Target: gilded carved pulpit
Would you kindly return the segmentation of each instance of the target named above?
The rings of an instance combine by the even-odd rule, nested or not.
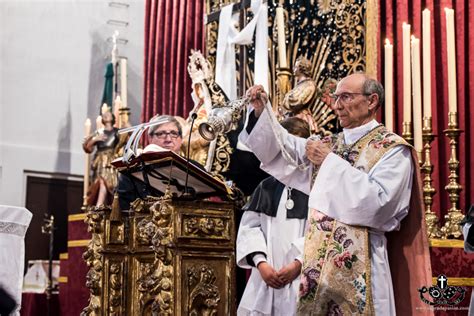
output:
[[[234,274],[235,260],[235,238],[234,203],[230,199],[226,188],[221,182],[193,166],[189,167],[183,158],[168,152],[145,155],[139,163],[127,165],[127,170],[138,177],[144,168],[148,170],[149,182],[153,185],[166,182],[160,174],[170,173],[169,179],[176,180],[175,186],[171,180],[163,197],[149,197],[144,200],[135,200],[129,213],[114,214],[115,210],[108,207],[90,208],[86,220],[92,233],[92,239],[84,257],[90,268],[87,277],[87,286],[91,292],[89,304],[83,311],[83,315],[230,315],[235,313],[235,278]],[[189,183],[194,183],[195,199],[185,199],[177,193],[183,181],[178,172],[189,169],[188,178]],[[221,197],[206,199],[202,196],[219,196]],[[125,168],[118,163],[118,169]]]

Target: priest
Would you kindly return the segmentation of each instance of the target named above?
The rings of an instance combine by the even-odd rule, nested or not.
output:
[[[309,195],[308,227],[305,233],[305,246],[298,306],[299,315],[354,314],[398,315],[430,314],[429,307],[420,300],[418,289],[431,283],[431,272],[427,237],[421,200],[419,171],[415,151],[399,136],[390,132],[375,120],[377,110],[383,103],[384,90],[380,83],[364,74],[354,74],[343,78],[338,84],[333,99],[332,106],[343,129],[341,133],[320,140],[299,138],[288,134],[273,118],[266,93],[261,86],[253,86],[247,93],[253,107],[246,129],[240,134],[240,138],[256,155],[262,163],[261,167],[280,181]]]

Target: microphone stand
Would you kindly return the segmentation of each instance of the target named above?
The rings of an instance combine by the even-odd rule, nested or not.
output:
[[[180,196],[183,198],[190,199],[194,197],[194,194],[191,194],[188,190],[188,185],[189,167],[191,140],[192,132],[194,123],[196,118],[197,118],[197,114],[195,112],[191,114],[191,122],[188,139],[187,153],[186,156],[186,173],[185,182],[184,193]]]
[[[45,214],[44,222],[41,228],[43,234],[49,234],[49,256],[48,260],[49,264],[48,269],[48,286],[46,292],[46,297],[48,302],[47,307],[47,316],[51,315],[51,306],[53,287],[53,278],[52,274],[53,256],[54,234],[54,215],[51,215]]]

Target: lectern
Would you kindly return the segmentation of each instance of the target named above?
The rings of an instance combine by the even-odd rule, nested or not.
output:
[[[89,304],[82,313],[87,315],[235,315],[235,264],[234,251],[235,231],[234,208],[231,193],[224,183],[171,151],[142,154],[126,164],[120,159],[112,163],[121,172],[125,173],[163,193],[160,197],[149,197],[133,202],[130,212],[112,220],[110,207],[89,208],[86,219],[92,238],[84,257],[89,267],[86,286],[91,290]],[[192,188],[192,200],[187,193],[186,186]]]

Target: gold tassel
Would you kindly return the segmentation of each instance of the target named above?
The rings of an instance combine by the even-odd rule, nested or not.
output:
[[[119,198],[118,193],[115,193],[114,196],[112,204],[112,208],[110,216],[110,221],[120,221],[122,220],[121,211],[119,203]]]

